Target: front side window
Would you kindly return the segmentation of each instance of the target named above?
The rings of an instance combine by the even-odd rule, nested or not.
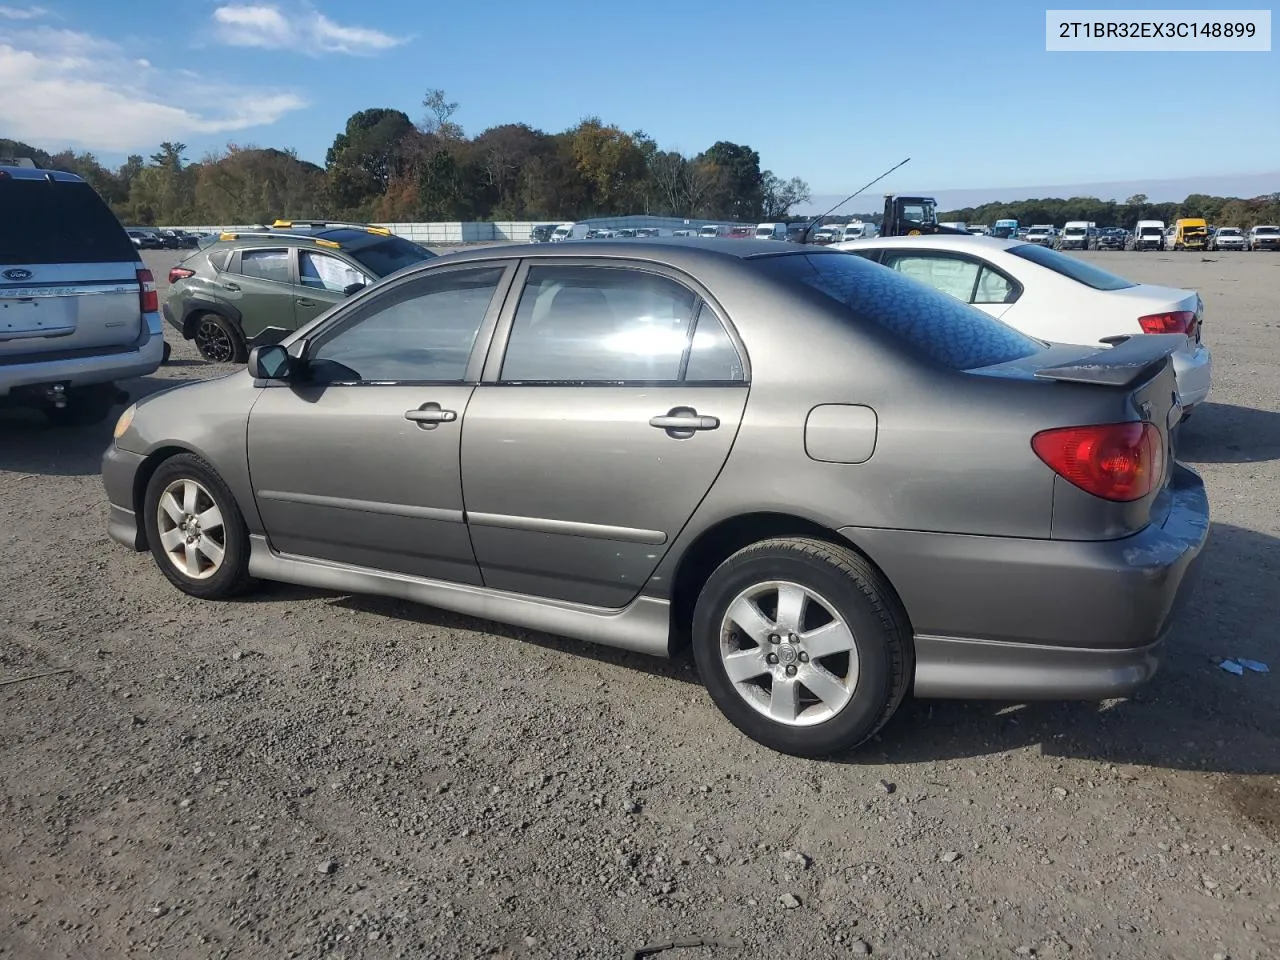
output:
[[[517,308],[501,370],[502,381],[607,382],[678,380],[689,340],[689,332],[697,298],[690,290],[670,279],[643,271],[610,267],[531,267]]]
[[[291,283],[291,277],[289,259],[289,251],[285,248],[277,249],[246,249],[241,252],[240,265],[240,274],[247,277],[284,283]]]
[[[352,284],[369,284],[369,278],[359,270],[337,257],[308,250],[300,250],[299,271],[302,285],[333,292],[342,293]]]
[[[475,341],[505,267],[444,272],[388,291],[360,309],[350,320],[339,321],[333,331],[319,333],[307,364],[313,382],[337,383],[462,382]]]

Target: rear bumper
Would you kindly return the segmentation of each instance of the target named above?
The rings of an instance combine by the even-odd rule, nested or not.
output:
[[[148,324],[155,327],[141,344],[119,352],[61,357],[54,354],[39,358],[27,363],[7,363],[0,366],[0,397],[16,388],[44,384],[65,383],[73,387],[119,381],[149,375],[159,368],[163,359],[164,341],[157,315],[156,320]]]
[[[1209,510],[1203,482],[1195,471],[1177,464],[1169,489],[1169,510],[1162,525],[1153,524],[1130,537],[1107,541],[1032,540],[848,528],[840,532],[865,550],[896,587],[915,630],[916,654],[915,694],[924,697],[1012,699],[1097,699],[1127,695],[1155,674],[1166,635],[1179,608],[1192,592],[1199,558],[1208,535]]]

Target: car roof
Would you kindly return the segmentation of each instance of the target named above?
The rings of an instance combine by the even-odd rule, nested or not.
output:
[[[311,244],[321,247],[337,247],[344,250],[357,250],[386,240],[395,235],[386,230],[369,230],[352,227],[340,227],[321,230],[304,230],[297,232],[286,229],[277,229],[242,231],[227,231],[219,234],[215,245],[223,243],[237,245],[249,244],[274,246]]]
[[[728,263],[791,255],[840,256],[828,247],[804,245],[768,240],[752,240],[730,241],[692,236],[601,241],[569,241],[548,245],[533,245],[517,243],[470,248],[445,254],[430,261],[432,267],[447,263],[479,260],[528,258],[533,259],[622,258],[646,260],[679,268],[693,267],[714,262]]]
[[[85,182],[79,175],[62,171],[28,167],[22,166],[0,165],[0,171],[8,178],[16,180],[50,180],[56,182],[79,183]]]
[[[1025,246],[1025,242],[1021,240],[996,238],[965,233],[966,234],[936,234],[887,238],[877,237],[847,241],[832,246],[842,250],[851,250],[877,248],[916,247],[927,246],[934,249],[962,251],[1003,250]]]

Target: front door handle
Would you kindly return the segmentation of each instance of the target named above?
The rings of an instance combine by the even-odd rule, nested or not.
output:
[[[720,425],[719,417],[699,415],[695,409],[690,407],[675,407],[666,414],[652,417],[648,422],[651,426],[665,430],[669,436],[679,439],[685,439],[700,431],[717,429]]]
[[[416,422],[421,429],[435,429],[439,423],[455,422],[457,418],[457,412],[453,410],[442,409],[439,403],[429,402],[416,409],[410,409],[404,413],[404,419]]]
[[[295,302],[298,305],[304,307],[312,307],[316,305],[315,301],[307,299],[301,298],[297,298]]]

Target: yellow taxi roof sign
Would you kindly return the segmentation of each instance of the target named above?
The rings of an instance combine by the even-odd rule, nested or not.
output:
[[[276,219],[272,224],[272,228],[287,228],[293,226],[293,220]]]

